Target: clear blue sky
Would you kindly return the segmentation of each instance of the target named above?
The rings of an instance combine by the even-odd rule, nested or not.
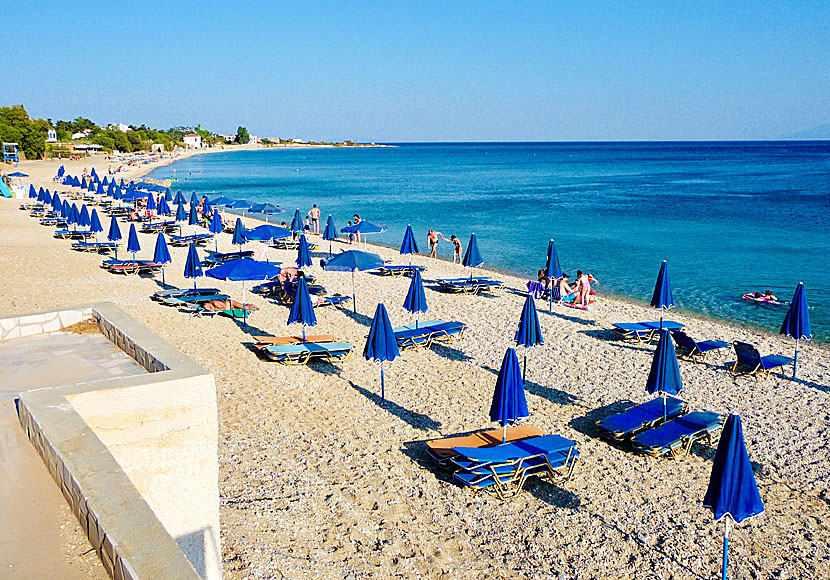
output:
[[[0,104],[24,104],[33,116],[66,119],[84,115],[98,123],[121,122],[162,127],[197,123],[216,132],[232,132],[244,124],[253,135],[370,141],[740,139],[774,138],[830,122],[830,2],[554,2],[212,2],[2,2]]]

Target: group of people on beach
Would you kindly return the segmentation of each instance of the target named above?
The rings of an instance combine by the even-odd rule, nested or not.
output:
[[[437,248],[440,240],[451,242],[453,245],[453,251],[452,262],[461,264],[462,258],[462,246],[459,239],[454,234],[448,239],[444,237],[442,233],[429,228],[427,239],[430,249],[429,257],[436,258],[437,256]]]
[[[573,302],[579,304],[584,307],[588,306],[591,300],[591,283],[598,284],[598,281],[590,274],[577,270],[577,281],[572,285],[568,284],[569,276],[566,272],[559,278],[552,278],[547,275],[547,269],[543,268],[538,271],[538,281],[543,284],[546,293],[552,292],[559,295],[559,299],[564,302]]]

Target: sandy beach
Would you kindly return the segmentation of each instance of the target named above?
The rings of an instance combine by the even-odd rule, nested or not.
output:
[[[318,309],[315,333],[333,334],[357,347],[342,364],[289,367],[260,360],[250,348],[253,334],[296,335],[300,327],[287,327],[288,308],[248,292],[247,300],[260,308],[246,325],[223,317],[194,318],[148,299],[160,287],[160,278],[112,275],[100,268],[102,256],[75,252],[19,207],[20,200],[0,199],[0,310],[6,315],[109,300],[217,375],[220,433],[220,482],[224,574],[230,580],[277,578],[710,578],[719,576],[723,529],[701,505],[711,470],[714,447],[696,444],[689,456],[676,460],[647,458],[599,439],[593,423],[633,402],[648,401],[645,385],[655,346],[617,341],[611,323],[658,319],[659,313],[645,305],[601,295],[593,310],[583,311],[537,302],[545,344],[528,351],[527,390],[531,425],[576,441],[581,455],[572,479],[560,487],[532,478],[521,495],[508,501],[464,491],[426,457],[424,440],[485,428],[497,372],[513,337],[524,300],[525,279],[494,273],[507,286],[499,296],[448,295],[435,290],[435,278],[464,276],[462,267],[418,255],[413,262],[424,266],[429,319],[459,320],[470,326],[462,341],[428,350],[410,351],[386,367],[386,403],[380,400],[380,368],[361,358],[375,304],[384,301],[394,327],[413,321],[402,306],[410,280],[357,273],[357,315],[348,307]],[[830,358],[827,346],[801,342],[797,382],[777,371],[769,379],[731,378],[725,366],[735,360],[731,349],[698,365],[682,361],[683,397],[694,409],[742,415],[746,442],[767,512],[733,529],[730,545],[731,571],[740,578],[830,578],[830,464],[826,457],[830,428]],[[763,354],[793,354],[792,339],[690,314],[670,312],[667,318],[685,323],[688,334],[699,339],[742,340],[755,344]],[[351,294],[351,275],[321,271],[319,250],[309,271],[331,293]],[[21,162],[32,183],[55,190],[52,180],[60,161]],[[170,248],[174,261],[166,268],[166,281],[181,288],[193,284],[182,276],[186,248]],[[104,176],[109,162],[86,159],[63,163],[71,175],[93,166]],[[241,283],[199,279],[198,284],[216,286],[241,301]],[[269,249],[270,259],[293,265],[297,252]],[[398,251],[369,244],[369,250],[400,263]],[[152,256],[154,236],[139,234],[144,259]],[[129,179],[159,166],[158,162],[117,174]],[[232,251],[230,234],[220,234],[219,250]],[[323,251],[329,244],[312,235]],[[539,264],[527,264],[529,276]]]

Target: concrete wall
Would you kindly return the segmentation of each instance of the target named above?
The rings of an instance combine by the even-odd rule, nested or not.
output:
[[[113,578],[162,578],[220,580],[222,575],[219,520],[217,412],[214,376],[109,303],[74,308],[68,316],[64,312],[0,318],[0,328],[20,337],[21,329],[60,322],[60,328],[94,316],[103,332],[150,372],[143,375],[35,390],[19,394],[20,422],[57,482]]]

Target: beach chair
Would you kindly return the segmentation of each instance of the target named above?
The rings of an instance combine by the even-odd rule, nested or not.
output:
[[[79,230],[59,229],[54,232],[53,237],[60,239],[85,239],[90,237],[94,235],[92,231],[86,230]]]
[[[188,288],[186,289],[176,289],[157,291],[150,296],[151,299],[158,301],[168,298],[181,298],[191,296],[207,296],[220,294],[218,288]]]
[[[393,328],[399,349],[403,350],[411,348],[430,348],[434,342],[440,342],[449,343],[456,339],[462,338],[467,327],[464,323],[453,321],[433,320],[415,325]]]
[[[218,264],[227,262],[238,259],[247,258],[251,258],[255,255],[253,250],[246,250],[244,251],[231,252],[225,253],[211,252],[207,257],[203,259],[203,263],[209,263]]]
[[[148,260],[126,261],[105,261],[101,267],[112,273],[119,273],[124,275],[146,273],[154,273],[162,269],[163,264],[153,262]]]
[[[300,336],[284,336],[280,337],[266,336],[254,336],[253,339],[255,340],[254,347],[261,350],[273,345],[290,345],[301,344],[305,342],[312,343],[326,343],[337,342],[337,337],[330,335],[306,335],[305,340]]]
[[[761,356],[757,348],[747,342],[736,341],[732,343],[736,353],[737,359],[733,366],[730,368],[730,372],[735,376],[748,375],[753,376],[757,381],[758,375],[769,376],[772,370],[789,365],[794,364],[794,359],[792,358],[780,355],[773,355]]]
[[[673,458],[678,458],[689,453],[692,446],[696,441],[703,440],[707,443],[712,443],[722,428],[723,422],[720,416],[716,413],[703,411],[696,411],[675,418],[656,427],[635,435],[631,440],[632,448],[649,456],[658,456],[669,455]]]
[[[610,416],[595,422],[599,435],[616,442],[624,442],[640,432],[650,429],[664,422],[664,404],[662,396],[631,407],[620,413]],[[667,421],[675,418],[687,412],[689,406],[684,401],[673,397],[667,397],[665,410]]]
[[[483,277],[476,278],[456,279],[440,279],[436,280],[441,290],[452,293],[472,294],[489,293],[496,294],[504,287],[503,282]]]
[[[117,244],[114,242],[91,242],[81,241],[79,242],[75,242],[70,245],[71,249],[78,251],[87,252],[108,253],[117,248]]]
[[[621,340],[633,340],[646,343],[650,342],[658,332],[661,326],[659,321],[655,322],[619,323],[611,324]],[[668,321],[664,320],[661,327],[668,330],[681,330],[685,325],[674,321]]]
[[[214,238],[213,234],[207,233],[200,234],[196,234],[179,236],[175,235],[170,235],[170,244],[177,247],[187,246],[191,243],[198,246],[201,245],[205,245],[210,240]]]
[[[190,308],[201,303],[208,302],[215,300],[227,300],[230,296],[216,292],[215,294],[209,294],[191,295],[179,296],[160,298],[158,301],[165,305],[180,308]]]
[[[501,444],[504,433],[503,429],[488,430],[461,436],[453,436],[426,441],[428,455],[440,465],[445,467],[452,465],[451,459],[459,454],[452,448],[457,447],[473,447],[477,448],[492,447]],[[506,431],[506,443],[543,435],[543,430],[531,425],[509,426]]]
[[[412,276],[413,272],[417,270],[423,273],[427,267],[414,265],[384,265],[376,271],[381,275],[391,276],[393,277]]]
[[[678,357],[693,361],[696,365],[698,361],[705,361],[706,355],[710,352],[730,347],[728,342],[716,340],[696,341],[690,337],[685,332],[678,330],[672,330],[671,334],[674,340]]]
[[[520,492],[526,479],[533,475],[548,479],[553,483],[560,483],[567,480],[572,474],[578,454],[575,442],[556,435],[543,435],[489,447],[468,447],[458,446],[452,449],[457,454],[451,461],[459,468],[454,475],[454,479],[464,487],[477,491],[492,491],[501,499],[514,496]]]
[[[151,233],[168,232],[175,231],[179,228],[175,221],[165,221],[163,222],[152,222],[143,224],[140,231],[143,233]]]
[[[305,342],[296,344],[280,345],[270,345],[261,350],[262,354],[270,360],[288,365],[293,364],[299,364],[304,365],[313,360],[320,360],[332,363],[346,360],[354,348],[352,344],[340,342],[314,343]]]

